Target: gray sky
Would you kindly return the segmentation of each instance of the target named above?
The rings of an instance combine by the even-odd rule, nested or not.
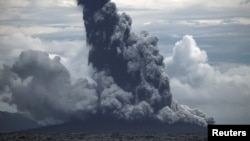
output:
[[[158,46],[165,58],[166,70],[169,74],[172,93],[176,100],[191,107],[198,107],[210,116],[213,116],[218,123],[250,123],[250,59],[250,4],[248,0],[226,0],[222,1],[214,0],[151,0],[135,0],[131,1],[119,0],[113,0],[120,11],[128,13],[133,18],[133,31],[138,32],[142,30],[148,30],[150,34],[158,36],[159,40]],[[83,25],[81,8],[77,7],[75,0],[9,0],[7,1],[0,1],[0,68],[5,64],[13,64],[18,57],[21,51],[29,49],[46,51],[53,57],[58,54],[61,58],[61,61],[69,71],[73,80],[80,78],[89,78],[92,69],[87,66],[88,49],[85,44],[85,34]],[[0,95],[0,111],[16,111],[13,107],[4,102],[4,95]]]

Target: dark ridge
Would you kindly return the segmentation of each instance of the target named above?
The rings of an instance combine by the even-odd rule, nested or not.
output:
[[[38,125],[35,121],[31,120],[24,116],[20,114],[13,113],[3,112],[0,111],[0,133],[4,133],[16,131],[21,130],[25,130],[35,128],[41,127],[41,125]]]
[[[195,124],[185,123],[175,123],[171,124],[167,123],[163,123],[158,121],[151,120],[139,121],[130,121],[120,120],[108,117],[93,117],[89,119],[84,121],[76,120],[67,122],[62,124],[43,127],[29,130],[21,131],[24,132],[28,132],[49,133],[53,132],[58,133],[76,133],[80,132],[99,133],[121,132],[130,133],[147,133],[152,132],[163,133],[204,133],[208,130],[204,127]]]

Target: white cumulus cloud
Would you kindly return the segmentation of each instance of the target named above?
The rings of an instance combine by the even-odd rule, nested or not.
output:
[[[198,47],[193,37],[189,35],[187,35],[182,38],[182,40],[176,43],[173,49],[173,53],[170,57],[166,57],[164,61],[166,65],[166,70],[170,77],[170,83],[172,92],[176,99],[188,105],[194,106],[198,106],[205,111],[211,115],[214,116],[217,123],[250,123],[250,113],[248,109],[250,108],[250,93],[249,95],[250,87],[250,67],[248,66],[232,67],[222,71],[217,67],[213,66],[208,63],[208,58],[206,52]],[[234,119],[242,119],[241,121],[237,121]]]

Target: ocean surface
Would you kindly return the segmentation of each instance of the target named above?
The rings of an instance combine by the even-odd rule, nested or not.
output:
[[[205,133],[1,133],[0,136],[0,141],[207,141],[207,134]]]

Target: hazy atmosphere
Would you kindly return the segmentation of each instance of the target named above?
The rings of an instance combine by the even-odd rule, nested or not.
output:
[[[115,67],[116,63],[109,63],[110,67],[106,71],[105,61],[100,63],[100,58],[94,57],[100,53],[96,51],[99,44],[104,43],[98,37],[105,39],[108,33],[104,35],[90,26],[85,28],[90,30],[85,31],[81,6],[77,6],[77,0],[9,0],[0,2],[0,111],[15,113],[23,113],[43,124],[53,124],[69,120],[73,116],[78,118],[99,112],[109,113],[120,118],[131,119],[152,115],[163,121],[169,122],[182,121],[205,125],[214,119],[217,124],[250,124],[250,39],[250,0],[226,0],[222,1],[210,0],[205,1],[195,0],[135,0],[131,1],[119,0],[110,0],[115,3],[118,10],[117,16],[112,4],[107,5],[103,12],[95,17],[94,21],[89,21],[86,17],[85,23],[100,25],[99,21],[103,21],[103,15],[116,15],[112,18],[119,20],[118,24],[114,24],[115,32],[110,35],[110,47],[118,45],[117,54],[123,53],[123,58],[117,57],[119,67]],[[150,74],[140,73],[140,82],[136,82],[138,69],[146,70]],[[145,97],[140,95],[137,89],[149,94]],[[159,86],[149,83],[148,79],[153,79]],[[128,70],[120,70],[125,62]],[[159,50],[151,50],[151,46],[157,46]],[[130,48],[126,50],[125,46],[132,46],[137,49]],[[84,5],[84,0],[79,0],[79,4]],[[139,54],[143,54],[147,57],[139,58]],[[145,46],[145,50],[140,50],[140,46]],[[101,51],[109,50],[108,46]],[[112,60],[109,56],[101,55]],[[112,25],[112,22],[103,24]]]

